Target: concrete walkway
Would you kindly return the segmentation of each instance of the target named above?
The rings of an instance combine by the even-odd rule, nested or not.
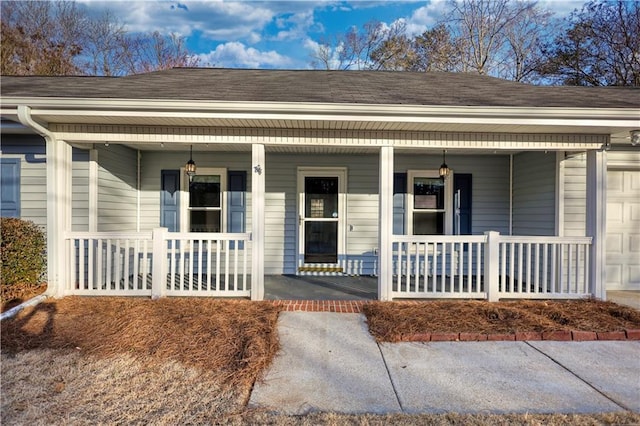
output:
[[[346,413],[524,413],[591,413],[629,410],[640,412],[640,341],[537,342],[446,342],[377,344],[368,332],[364,315],[320,312],[282,312],[278,324],[279,335],[282,348],[263,380],[256,383],[248,405],[284,414],[304,414],[315,411]]]

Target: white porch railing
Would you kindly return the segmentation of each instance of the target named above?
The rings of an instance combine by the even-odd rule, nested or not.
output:
[[[392,297],[405,298],[485,298],[486,294],[482,289],[483,244],[487,241],[487,236],[402,236],[394,235],[393,239],[394,247],[394,277],[392,287]]]
[[[586,297],[590,295],[590,291],[588,279],[590,237],[571,238],[567,237],[545,237],[501,236],[499,246],[499,298],[575,298]]]
[[[101,232],[79,232],[69,233],[66,238],[69,279],[65,294],[76,295],[150,296],[208,296],[249,297],[251,285],[248,258],[250,251],[250,233],[169,233],[162,228],[153,232],[125,233]]]
[[[591,295],[589,278],[591,238],[502,236],[496,232],[489,232],[484,235],[470,236],[393,236],[393,276],[391,298],[460,298],[497,300],[501,298],[581,298]],[[251,281],[249,255],[251,247],[250,234],[196,233],[170,233],[163,229],[157,229],[150,233],[75,232],[67,234],[68,279],[64,294],[71,295],[147,296],[186,296],[251,297]]]
[[[553,237],[502,236],[496,232],[489,232],[484,235],[472,236],[393,236],[393,282],[391,292],[391,298],[467,298],[497,300],[501,298],[527,299],[538,298],[575,298],[588,297],[591,293],[588,279],[590,237],[573,238]]]

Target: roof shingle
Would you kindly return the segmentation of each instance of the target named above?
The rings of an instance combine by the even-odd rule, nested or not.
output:
[[[123,77],[1,77],[2,97],[48,97],[177,100],[239,101],[401,105],[519,107],[640,108],[640,89],[625,87],[534,86],[475,74],[434,72],[430,73],[367,71],[270,70],[225,69],[215,68],[177,68],[173,69]]]

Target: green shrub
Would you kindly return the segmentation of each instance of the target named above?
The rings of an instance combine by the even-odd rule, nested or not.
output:
[[[0,218],[0,260],[1,268],[0,283],[3,295],[10,290],[14,291],[20,288],[28,288],[40,285],[44,275],[46,262],[45,257],[45,236],[42,230],[32,222],[14,218]]]

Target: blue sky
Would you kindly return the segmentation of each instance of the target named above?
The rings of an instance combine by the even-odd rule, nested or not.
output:
[[[165,33],[174,32],[185,37],[190,50],[199,56],[201,65],[236,68],[272,68],[301,69],[310,68],[311,54],[319,41],[339,33],[343,33],[353,26],[361,27],[366,22],[376,20],[389,25],[404,19],[408,33],[418,34],[431,27],[440,17],[446,0],[405,1],[317,1],[309,0],[287,1],[237,1],[215,0],[210,1],[134,0],[125,1],[87,0],[77,0],[83,7],[87,7],[90,13],[98,13],[106,8],[111,10],[130,32],[159,31]],[[556,13],[556,17],[563,17],[585,2],[579,0],[540,0],[539,5]]]

